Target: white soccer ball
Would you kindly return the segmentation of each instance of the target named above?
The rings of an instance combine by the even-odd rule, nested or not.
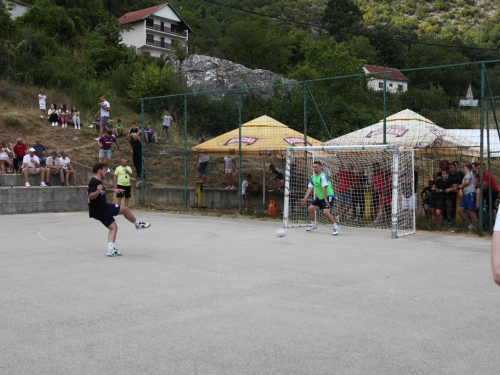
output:
[[[284,228],[279,228],[275,231],[275,235],[278,237],[283,237],[287,235],[286,229]]]

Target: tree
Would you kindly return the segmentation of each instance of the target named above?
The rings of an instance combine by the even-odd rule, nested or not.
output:
[[[23,23],[30,26],[34,29],[44,33],[48,36],[53,38],[61,44],[66,44],[76,36],[76,31],[74,23],[63,8],[54,5],[54,3],[50,0],[39,0],[31,7],[28,10],[20,19]]]
[[[358,29],[362,19],[362,13],[358,6],[352,0],[329,0],[326,7],[322,20],[328,28],[328,33],[339,41],[347,39],[354,30]]]

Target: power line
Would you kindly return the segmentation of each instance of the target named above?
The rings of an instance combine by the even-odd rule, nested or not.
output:
[[[291,20],[284,19],[282,18],[261,13],[247,10],[229,5],[224,4],[211,0],[202,0],[203,1],[215,5],[246,13],[262,17],[270,18],[276,20],[288,23],[298,24],[298,25],[310,27],[314,27],[325,30],[333,30],[327,27],[315,24],[302,22]],[[494,48],[489,48],[466,46],[449,45],[436,43],[432,43],[410,40],[411,39],[394,38],[380,37],[379,35],[379,39],[399,41],[405,44],[419,44],[423,45],[443,47],[448,48],[464,48],[478,50],[489,51],[493,51],[498,52],[498,50]],[[355,36],[364,36],[369,38],[374,36],[367,34],[361,33],[357,33],[346,31],[339,31],[340,33],[347,34]]]

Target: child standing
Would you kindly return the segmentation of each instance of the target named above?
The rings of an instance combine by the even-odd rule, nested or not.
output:
[[[45,91],[43,90],[41,90],[38,96],[39,101],[40,117],[40,118],[44,118],[46,113],[46,98]]]
[[[252,176],[248,173],[242,183],[241,190],[242,198],[243,202],[242,206],[242,210],[248,210],[249,208],[250,199],[249,194],[247,190],[249,185],[251,181]]]
[[[173,119],[170,115],[170,113],[167,109],[163,118],[163,120],[160,135],[157,139],[161,139],[161,137],[164,131],[166,132],[166,138],[168,142],[168,136],[170,125],[170,124]]]

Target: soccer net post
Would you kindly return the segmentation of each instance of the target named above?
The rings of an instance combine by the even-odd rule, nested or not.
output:
[[[300,201],[304,196],[313,172],[313,162],[320,162],[324,172],[332,186],[335,196],[332,212],[338,223],[343,226],[390,230],[392,239],[415,233],[415,224],[417,204],[416,188],[417,176],[414,170],[414,156],[413,149],[399,147],[395,145],[378,145],[360,146],[313,146],[289,147],[286,152],[285,185],[283,224],[285,228],[307,226],[311,222],[307,208],[315,198],[312,193],[305,205],[301,206]],[[327,224],[328,221],[318,209],[315,217],[318,224]]]

